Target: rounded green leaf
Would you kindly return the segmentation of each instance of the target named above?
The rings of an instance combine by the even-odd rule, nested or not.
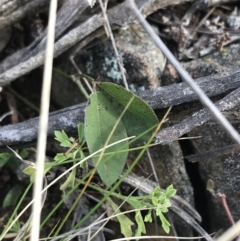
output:
[[[117,106],[117,102],[111,102],[106,98],[104,93],[99,92],[95,92],[90,97],[89,104],[86,109],[85,120],[85,125],[84,129],[85,133],[85,136],[89,150],[91,154],[95,152],[104,147],[109,136],[119,118],[118,110],[116,112]],[[99,157],[93,157],[93,161],[100,176],[103,182],[108,186],[112,185],[119,177],[122,171],[126,161],[127,156],[128,152],[120,153],[114,153],[123,149],[128,149],[128,143],[129,142],[125,141],[106,149],[104,153],[113,153],[110,155],[103,156],[99,163]],[[123,139],[127,137],[126,129],[121,119],[107,145]]]
[[[137,136],[150,129],[152,130],[147,133],[140,138],[141,140],[148,141],[158,124],[158,119],[153,110],[147,103],[137,96],[127,90],[121,86],[112,83],[104,82],[97,85],[99,90],[108,98],[109,102],[117,106],[116,112],[117,110],[120,115],[134,95],[134,98],[132,102],[123,117],[123,122],[129,136]]]

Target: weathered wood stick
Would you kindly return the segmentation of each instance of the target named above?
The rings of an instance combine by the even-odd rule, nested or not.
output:
[[[194,163],[197,162],[212,158],[230,156],[232,156],[240,152],[240,146],[237,144],[232,144],[234,145],[230,145],[219,148],[214,149],[210,151],[208,151],[201,153],[196,154],[183,157],[185,158],[190,162]]]
[[[153,109],[160,109],[196,100],[197,98],[191,89],[184,82],[179,84],[176,84],[151,90],[142,91],[137,93],[139,97],[146,101]],[[27,121],[14,125],[8,125],[0,128],[0,147],[27,143],[36,140],[38,128],[38,118],[34,118]],[[84,112],[86,105],[86,103],[81,104],[70,107],[51,113],[49,119],[48,135],[52,137],[55,130],[63,130],[66,132],[75,131],[77,124],[84,121]],[[209,96],[215,96],[240,87],[240,70],[224,73],[198,79],[197,82],[199,85],[205,92]],[[184,131],[184,133],[180,132],[176,135],[171,134],[171,132],[176,133],[174,130],[175,126],[163,130],[168,137],[164,140],[173,141],[183,134],[185,134],[192,129],[187,129],[184,125],[191,126],[191,119],[189,124],[188,122],[181,124]],[[237,90],[231,93],[221,101],[219,107],[224,106],[226,102],[229,98],[233,98],[232,104],[225,107],[224,110],[230,109],[234,107],[240,98],[239,90]],[[196,116],[195,125],[199,126],[203,123],[202,119]],[[160,131],[159,139],[163,135]],[[208,119],[211,118],[209,114]]]
[[[195,113],[191,116],[185,119],[181,122],[171,127],[166,128],[160,131],[156,136],[156,143],[163,144],[167,144],[177,139],[181,136],[187,133],[188,133],[196,127],[198,127],[202,125],[208,121],[212,118],[211,114],[208,109],[205,108]],[[240,105],[240,88],[238,88],[216,103],[215,103],[217,108],[222,112],[226,111]]]
[[[102,17],[102,13],[92,14],[87,15],[86,19],[78,24],[74,24],[70,29],[71,24],[79,17],[84,18],[81,14],[78,17],[77,13],[85,12],[88,5],[87,0],[79,1],[77,6],[76,4],[76,0],[72,1],[64,1],[62,10],[61,8],[58,14],[58,20],[56,24],[56,33],[57,39],[54,50],[54,57],[58,56],[97,30],[105,24]],[[43,65],[45,54],[46,33],[45,32],[40,36],[29,46],[24,49],[17,52],[5,59],[0,65],[0,86],[4,86],[8,84],[12,81],[18,78],[40,66]],[[107,11],[110,24],[119,27],[125,27],[137,21],[134,15],[130,11],[124,2],[113,7]],[[165,0],[161,1],[153,0],[138,0],[137,3],[138,7],[146,16],[160,8],[166,7],[175,4],[186,2],[192,0]],[[74,15],[70,10],[74,9],[74,5],[78,10]],[[1,10],[0,12],[0,25],[1,23]],[[73,19],[69,18],[71,15]],[[64,32],[68,29],[67,33]]]

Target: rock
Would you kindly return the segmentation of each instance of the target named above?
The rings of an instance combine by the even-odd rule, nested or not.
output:
[[[236,154],[230,154],[227,156],[217,157],[213,156],[209,159],[204,159],[199,162],[199,166],[200,174],[205,184],[207,184],[208,179],[212,179],[215,185],[215,193],[225,194],[229,208],[232,213],[235,220],[240,219],[239,207],[240,203],[240,194],[239,190],[240,178],[240,158],[239,160],[240,153]],[[223,53],[216,52],[201,59],[195,60],[184,64],[185,68],[196,77],[204,76],[219,72],[238,68],[240,61],[240,44],[234,44],[225,49]],[[201,136],[201,138],[193,139],[192,142],[195,148],[195,153],[200,153],[233,144],[233,142],[221,127],[213,119],[207,123],[193,130],[188,136]],[[223,229],[225,230],[231,226],[223,207],[219,198],[207,193],[208,201],[209,202],[202,204],[209,214],[210,232],[214,232]],[[224,113],[237,130],[240,131],[239,114],[240,116],[240,109],[239,107],[226,113]]]
[[[162,53],[155,45],[139,24],[135,24],[125,30],[121,29],[114,33],[117,48],[123,60],[123,64],[126,71],[126,77],[129,84],[129,89],[134,92],[138,89],[142,89],[142,90],[155,87],[160,86],[160,78],[165,66],[166,60]],[[74,58],[77,65],[83,73],[87,74],[101,81],[110,81],[118,84],[122,84],[122,77],[112,45],[111,41],[107,40],[89,49],[87,52],[81,53]],[[78,88],[72,82],[72,81],[54,73],[53,78],[53,85],[52,96],[59,105],[64,106],[82,101],[81,95]],[[77,74],[76,70],[70,62],[67,55],[63,55],[58,61],[56,67],[67,74]]]

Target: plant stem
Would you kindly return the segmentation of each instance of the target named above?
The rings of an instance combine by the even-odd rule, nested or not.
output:
[[[235,222],[231,213],[231,211],[230,211],[227,203],[225,194],[220,194],[219,192],[218,196],[220,199],[227,215],[231,224],[234,225],[235,225]]]

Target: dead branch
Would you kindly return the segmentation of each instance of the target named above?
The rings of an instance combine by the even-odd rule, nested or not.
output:
[[[58,56],[79,42],[98,29],[103,26],[104,22],[101,13],[94,14],[90,13],[81,15],[86,9],[88,6],[88,2],[86,1],[64,1],[63,5],[58,14],[58,20],[56,26],[56,35],[57,39],[54,50],[54,57]],[[12,81],[21,76],[42,65],[44,60],[44,56],[45,52],[44,49],[46,41],[46,32],[45,32],[40,36],[28,47],[15,53],[3,61],[0,66],[0,86],[4,86],[8,84]],[[113,7],[107,11],[110,24],[119,27],[126,27],[133,23],[136,19],[135,17],[128,8],[125,2],[124,2]],[[139,0],[137,3],[138,7],[145,15],[150,14],[160,8],[175,4],[181,2],[192,1],[190,0],[170,0],[166,1],[148,0]],[[78,16],[80,19],[80,23],[73,25]],[[64,32],[70,29],[67,33]],[[70,27],[73,23],[72,29]],[[1,17],[0,19],[0,25],[1,23]]]
[[[144,100],[154,109],[162,109],[167,107],[181,104],[196,100],[196,96],[187,84],[182,83],[169,86],[138,92],[138,96]],[[38,128],[38,117],[18,124],[5,126],[0,128],[0,147],[22,144],[36,140]],[[84,110],[86,106],[86,103],[81,104],[66,108],[56,112],[50,113],[49,120],[48,135],[52,137],[55,130],[63,130],[66,132],[75,131],[77,124],[84,121]],[[228,72],[204,78],[197,79],[199,85],[208,96],[215,96],[240,87],[240,70],[233,72]],[[210,114],[204,109],[183,121],[179,124],[169,128],[164,129],[158,136],[158,138],[163,144],[163,140],[170,142],[176,139],[180,136],[187,133],[195,127],[200,125],[211,118]],[[236,90],[220,101],[220,111],[228,110],[234,107],[239,101],[239,90]],[[180,131],[182,127],[183,132]]]
[[[168,128],[166,128],[159,132],[156,136],[156,143],[163,144],[167,144],[177,139],[181,136],[189,132],[196,127],[200,126],[205,123],[212,118],[212,117],[209,111],[205,108],[195,113],[190,117],[187,118],[181,122],[180,123]],[[237,89],[216,103],[216,107],[222,112],[231,109],[240,104],[240,88]]]
[[[32,15],[32,13],[38,11],[36,10],[47,8],[49,5],[49,0],[1,0],[0,13],[0,29],[4,29],[3,28],[12,24],[18,21],[27,16]]]
[[[207,151],[202,153],[194,154],[196,155],[185,156],[185,158],[189,161],[195,163],[193,162],[198,162],[200,161],[209,159],[215,157],[213,158],[219,157],[232,156],[240,152],[240,146],[237,144],[232,144],[234,145],[229,145],[224,147],[213,149],[215,150]]]

